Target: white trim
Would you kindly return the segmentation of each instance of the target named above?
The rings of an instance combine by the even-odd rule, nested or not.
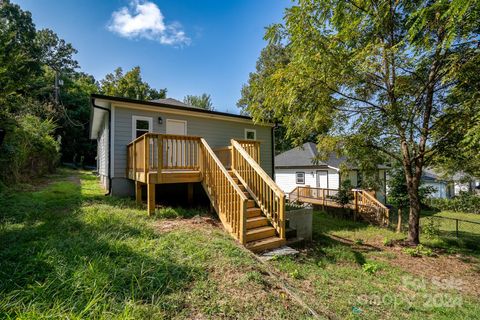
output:
[[[244,131],[244,139],[246,140],[250,140],[255,141],[257,136],[256,133],[256,129],[245,128]],[[254,134],[254,138],[252,139],[248,139],[247,134],[249,132],[253,132]]]
[[[186,120],[174,119],[169,119],[167,118],[166,120],[165,131],[168,135],[167,126],[168,128],[168,122],[177,122],[184,123],[185,131],[185,135],[189,134],[188,133],[188,122]]]
[[[109,130],[112,130],[109,132],[110,136],[110,143],[109,148],[111,148],[110,157],[111,159],[108,160],[108,164],[107,164],[110,171],[110,177],[112,178],[114,177],[115,165],[114,158],[115,160],[115,146],[114,142],[115,130],[115,107],[111,105],[111,123],[109,126]]]
[[[132,115],[132,141],[136,139],[137,138],[136,135],[137,128],[136,127],[136,122],[137,120],[148,121],[149,123],[149,127],[148,132],[150,132],[150,134],[153,130],[153,119],[152,117],[148,117],[142,116]]]
[[[232,117],[220,115],[212,114],[205,114],[192,111],[184,110],[177,110],[168,108],[158,107],[148,107],[144,106],[132,105],[127,103],[112,101],[112,105],[128,109],[132,109],[143,110],[153,112],[173,114],[180,115],[185,115],[200,118],[216,119],[253,125],[257,126],[272,127],[274,126],[274,124],[266,123],[259,123],[255,124],[252,120]]]

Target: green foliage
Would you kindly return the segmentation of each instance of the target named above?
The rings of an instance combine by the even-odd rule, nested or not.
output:
[[[161,99],[166,97],[167,89],[160,89],[158,90],[150,87],[148,83],[142,80],[140,67],[138,66],[124,74],[122,68],[115,69],[113,73],[107,74],[104,79],[100,81],[100,92],[103,94],[113,96],[142,100],[148,100]]]
[[[432,239],[439,235],[440,233],[440,228],[439,224],[438,219],[432,218],[425,218],[425,220],[422,225],[422,232],[428,239]]]
[[[333,199],[333,200],[340,204],[343,208],[344,207],[353,199],[353,195],[351,191],[352,189],[351,181],[348,179],[346,179],[342,181],[338,191],[336,195],[329,196]]]
[[[480,214],[480,196],[470,193],[466,192],[462,192],[456,197],[448,199],[436,198],[428,198],[426,201],[426,205],[433,209],[442,210],[447,210],[457,212],[462,212]]]
[[[428,257],[435,255],[431,249],[420,244],[415,247],[411,248],[404,248],[403,251],[407,254],[413,257],[429,256]]]
[[[30,115],[24,115],[15,119],[16,127],[12,130],[7,132],[4,143],[0,148],[0,180],[6,181],[12,183],[26,181],[34,177],[37,177],[49,172],[52,172],[57,164],[59,159],[60,144],[53,136],[56,126],[52,120],[43,120],[37,117]]]
[[[393,239],[385,238],[384,238],[382,242],[384,246],[390,247],[393,246],[394,241]]]
[[[192,95],[188,95],[184,97],[183,102],[191,106],[207,110],[214,110],[213,103],[212,105],[211,97],[209,94],[203,93],[202,95],[198,96]]]
[[[364,243],[363,239],[355,239],[354,242],[356,245],[363,245]]]
[[[256,73],[250,80],[241,104],[258,121],[272,118],[281,122],[287,129],[287,136],[299,141],[316,131],[321,149],[328,153],[327,147],[340,150],[351,158],[357,158],[363,163],[377,164],[379,159],[386,157],[400,161],[407,178],[411,208],[410,212],[416,221],[420,211],[418,191],[423,167],[431,163],[439,150],[439,143],[431,143],[431,132],[442,127],[441,123],[460,113],[464,116],[468,111],[465,103],[453,105],[446,100],[460,84],[461,69],[478,56],[477,39],[479,35],[478,24],[480,8],[479,1],[417,2],[399,1],[378,3],[369,1],[345,2],[318,0],[301,0],[285,11],[283,24],[272,25],[265,34],[270,44],[287,49],[287,59],[271,64],[268,73]],[[413,224],[409,234],[409,241],[418,243],[418,224]],[[438,137],[448,135],[444,130]]]
[[[380,269],[379,265],[373,262],[368,262],[362,265],[362,270],[366,273],[370,274],[374,274]]]

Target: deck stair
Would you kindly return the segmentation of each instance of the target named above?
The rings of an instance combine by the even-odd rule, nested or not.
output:
[[[232,170],[228,170],[229,174],[248,198],[248,200],[252,205],[247,209],[246,238],[246,247],[254,252],[259,252],[280,247],[285,244],[285,240],[279,237],[276,231],[258,205],[236,175]]]
[[[242,244],[254,252],[258,252],[279,247],[285,243],[285,195],[263,169],[260,165],[260,142],[248,140],[231,140],[231,145],[213,150],[204,138],[192,136],[147,133],[131,142],[127,147],[127,177],[135,181],[136,202],[142,202],[142,185],[147,185],[147,206],[149,215],[155,213],[155,185],[167,183],[189,183],[189,198],[193,197],[193,183],[200,182],[225,229]]]

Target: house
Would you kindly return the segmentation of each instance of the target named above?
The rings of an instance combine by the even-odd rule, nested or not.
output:
[[[423,187],[433,187],[433,192],[428,196],[434,198],[444,198],[442,199],[451,198],[454,194],[454,189],[452,184],[450,180],[443,177],[434,170],[430,168],[424,168],[423,171],[421,181]]]
[[[362,184],[362,173],[355,167],[348,164],[345,158],[331,154],[326,161],[315,161],[318,155],[318,151],[315,143],[307,142],[301,146],[291,149],[276,156],[274,161],[275,165],[275,181],[286,194],[290,193],[297,187],[301,187],[308,186],[316,188],[338,190],[341,183],[341,177],[347,175],[353,187],[361,188]],[[381,187],[376,192],[376,197],[380,202],[385,203],[386,197],[386,172],[389,167],[379,164],[377,174]],[[341,174],[342,163],[347,167],[348,172]]]
[[[460,171],[451,176],[439,173],[441,171],[430,168],[424,168],[422,176],[422,185],[433,187],[434,191],[429,197],[448,199],[460,195],[461,192],[477,192],[480,188],[480,180],[474,177],[472,177]]]
[[[97,140],[97,169],[102,184],[109,194],[117,196],[135,196],[140,203],[146,194],[148,213],[153,215],[157,199],[161,199],[163,193],[157,191],[161,187],[172,187],[185,184],[189,201],[195,201],[194,190],[201,190],[208,198],[227,231],[240,242],[255,252],[285,244],[285,196],[273,182],[273,124],[254,124],[250,117],[195,108],[173,99],[145,101],[94,94],[91,98],[90,138]]]

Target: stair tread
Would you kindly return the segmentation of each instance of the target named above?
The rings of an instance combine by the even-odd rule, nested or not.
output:
[[[266,245],[278,243],[279,245],[284,243],[286,241],[276,236],[271,236],[273,237],[270,237],[259,240],[252,241],[247,243],[246,246],[249,249],[253,249],[256,247],[266,246]]]
[[[272,226],[261,226],[263,227],[252,228],[254,229],[247,230],[247,235],[255,234],[257,233],[261,233],[266,231],[275,230]]]
[[[264,216],[260,216],[262,215],[258,216],[252,217],[247,218],[247,222],[262,220],[268,220],[268,218]]]

